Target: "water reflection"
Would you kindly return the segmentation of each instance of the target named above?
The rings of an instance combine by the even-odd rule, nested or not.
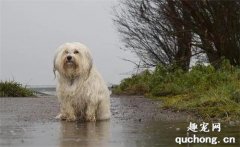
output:
[[[144,115],[153,110],[147,111],[150,109],[148,103],[142,99],[129,99],[129,101],[133,101],[133,105],[127,102],[128,99],[123,100],[123,99],[112,98],[112,117],[110,121],[102,121],[94,123],[82,123],[59,121],[53,119],[55,115],[58,111],[57,107],[52,107],[58,105],[57,101],[50,98],[37,99],[23,98],[6,99],[0,98],[0,146],[3,147],[7,146],[16,147],[73,147],[77,146],[96,147],[121,147],[158,146],[169,147],[179,146],[175,141],[176,137],[187,137],[187,127],[190,122],[157,120],[151,119],[151,115]],[[225,137],[236,137],[236,143],[232,144],[222,144],[224,143],[214,145],[218,147],[240,147],[240,126],[230,126],[222,123],[221,132],[197,133],[189,133],[189,137],[193,135],[210,137],[217,136],[220,141]],[[198,147],[202,147],[215,146],[210,144],[182,144],[181,146]],[[138,118],[143,118],[140,122]]]
[[[99,147],[103,147],[107,145],[109,138],[110,134],[109,130],[110,126],[110,122],[109,121],[93,122],[83,123],[67,122],[63,121],[61,122],[60,131],[60,147],[64,147],[69,146],[73,147],[81,145],[81,146],[90,147],[94,147],[98,146]]]

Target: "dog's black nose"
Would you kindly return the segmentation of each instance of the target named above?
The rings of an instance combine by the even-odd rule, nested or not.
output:
[[[67,60],[71,60],[72,58],[72,56],[67,56]]]

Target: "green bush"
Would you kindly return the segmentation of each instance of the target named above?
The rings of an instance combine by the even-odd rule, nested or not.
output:
[[[149,92],[149,83],[150,79],[149,79],[151,74],[150,73],[147,69],[146,71],[142,72],[143,73],[136,75],[131,76],[133,77],[127,78],[121,81],[121,84],[117,86],[113,89],[113,93],[116,94],[136,95],[142,95],[148,92]]]
[[[201,64],[197,64],[196,66],[192,67],[190,71],[185,72],[180,69],[171,70],[173,68],[164,67],[160,65],[156,67],[154,71],[150,72],[148,70],[142,73],[123,80],[113,91],[113,93],[118,94],[139,94],[144,95],[151,98],[159,99],[163,100],[163,107],[176,109],[179,110],[188,110],[197,113],[203,117],[212,117],[232,119],[240,119],[240,68],[231,66],[227,60],[224,60],[220,68],[216,69],[210,65],[206,66]]]
[[[1,81],[0,84],[0,97],[25,97],[34,96],[33,91],[30,90],[25,87],[22,86],[22,84],[20,84],[14,81],[4,81],[6,82]]]

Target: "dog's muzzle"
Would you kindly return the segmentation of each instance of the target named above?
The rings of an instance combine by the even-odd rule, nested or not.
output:
[[[74,64],[74,61],[72,56],[68,55],[66,58],[66,62],[69,66],[70,65]]]
[[[67,56],[67,61],[71,61],[72,60],[72,56]]]

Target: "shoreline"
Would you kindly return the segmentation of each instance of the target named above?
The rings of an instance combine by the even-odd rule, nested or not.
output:
[[[177,110],[173,108],[161,108],[163,102],[163,100],[159,99],[150,98],[142,95],[135,95],[119,94],[121,95],[115,94],[111,94],[111,97],[127,98],[131,99],[132,98],[141,98],[150,100],[154,102],[160,103],[161,106],[158,107],[159,110],[164,112],[168,115],[175,115],[188,116],[185,121],[189,121],[204,122],[202,121],[211,122],[218,122],[232,126],[235,126],[240,125],[240,120],[237,119],[233,120],[225,120],[218,118],[205,118],[205,119],[200,116],[201,115],[196,114],[193,112],[186,110]],[[183,120],[182,118],[181,120]]]

